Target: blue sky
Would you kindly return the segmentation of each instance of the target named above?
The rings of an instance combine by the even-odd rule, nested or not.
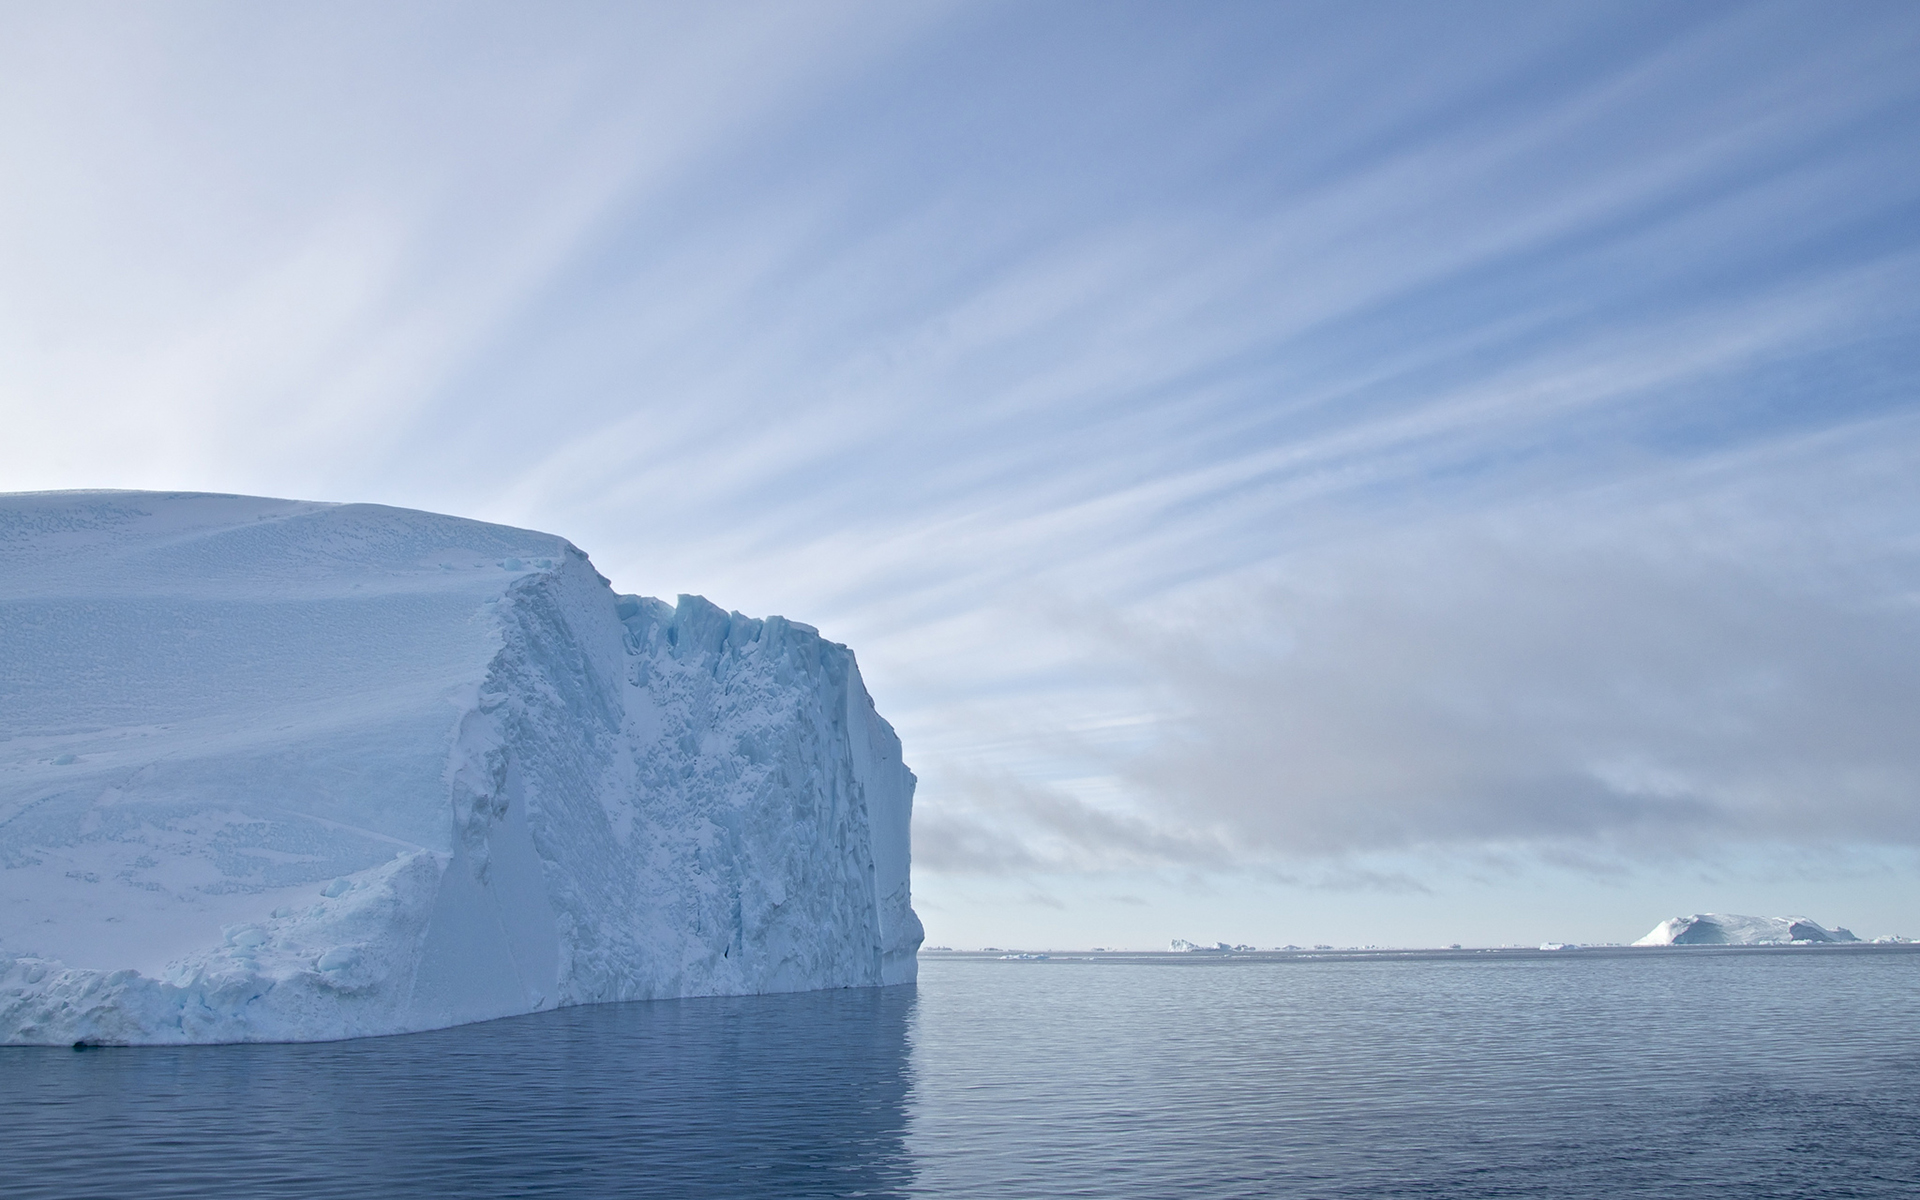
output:
[[[576,541],[621,588],[795,616],[852,645],[920,774],[915,891],[936,944],[1156,946],[1170,937],[1333,944],[1627,940],[1680,911],[1794,911],[1871,934],[1920,931],[1920,275],[1920,14],[1910,5],[817,4],[803,5],[0,5],[0,488],[190,488],[407,505],[545,529]]]

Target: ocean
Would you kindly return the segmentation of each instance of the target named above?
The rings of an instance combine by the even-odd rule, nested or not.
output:
[[[926,954],[918,987],[590,1006],[422,1034],[326,1044],[159,1048],[0,1049],[0,1193],[14,1200],[44,1197],[1081,1197],[1912,1197],[1920,1194],[1920,947],[1851,947],[1208,955],[1054,955],[1044,960]]]

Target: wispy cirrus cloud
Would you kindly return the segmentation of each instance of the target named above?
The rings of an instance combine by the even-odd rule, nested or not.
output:
[[[1367,854],[1487,855],[1514,845],[1567,862],[1815,841],[1910,845],[1915,769],[1896,741],[1912,632],[1920,231],[1920,23],[1903,4],[1638,6],[1012,5],[576,6],[13,8],[0,19],[0,149],[23,182],[0,197],[0,475],[8,486],[183,486],[409,504],[554,530],[583,545],[622,586],[796,615],[851,643],[925,780],[915,834],[929,878],[1063,879],[1133,868],[1364,882]]]

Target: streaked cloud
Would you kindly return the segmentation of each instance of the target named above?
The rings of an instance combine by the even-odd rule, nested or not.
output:
[[[19,181],[0,196],[0,487],[181,486],[407,504],[553,530],[583,545],[621,586],[793,614],[852,644],[925,780],[916,832],[929,879],[1046,880],[1050,896],[1094,895],[1100,872],[1151,871],[1402,889],[1471,874],[1476,856],[1522,853],[1595,870],[1731,844],[1813,855],[1912,844],[1920,771],[1896,735],[1911,714],[1920,343],[1920,22],[1907,5],[1861,3],[1840,14],[1790,5],[794,5],[13,8],[0,17],[0,147]]]

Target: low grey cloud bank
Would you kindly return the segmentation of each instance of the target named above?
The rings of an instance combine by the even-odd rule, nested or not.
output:
[[[1594,861],[1717,858],[1763,845],[1821,854],[1846,845],[1920,845],[1920,554],[1878,519],[1889,495],[1910,492],[1920,470],[1898,429],[1878,429],[1848,445],[1804,444],[1795,459],[1727,462],[1723,477],[1666,481],[1435,519],[1400,518],[1388,532],[1345,524],[1283,567],[1105,623],[1084,653],[1123,662],[1160,719],[1122,746],[1055,741],[1086,764],[1082,777],[1041,790],[976,778],[924,833],[934,863],[961,870],[1265,864],[1298,871],[1301,862],[1398,852],[1473,854],[1488,849]],[[1893,451],[1862,448],[1893,433]]]
[[[1920,616],[1910,599],[1837,594],[1753,565],[1619,546],[1490,543],[1469,537],[1410,547],[1350,566],[1320,595],[1276,587],[1247,600],[1249,623],[1275,623],[1293,634],[1288,651],[1216,645],[1191,658],[1157,655],[1183,708],[1183,737],[1132,766],[1133,777],[1181,817],[1231,826],[1252,846],[1287,853],[1401,848],[1436,843],[1601,841],[1627,852],[1698,850],[1727,839],[1820,842],[1920,840],[1920,753],[1911,734],[1920,706]]]

